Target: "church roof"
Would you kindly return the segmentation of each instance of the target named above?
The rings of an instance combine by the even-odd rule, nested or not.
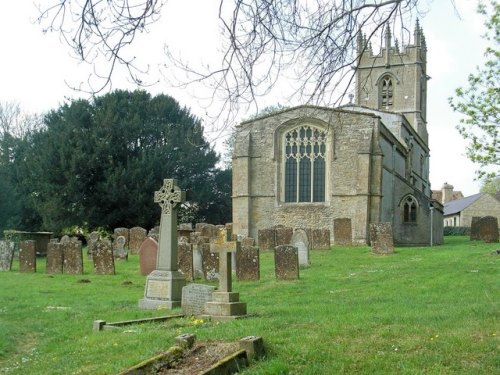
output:
[[[476,201],[482,196],[485,194],[483,193],[478,193],[461,199],[453,200],[444,204],[444,216],[455,214],[459,213]]]

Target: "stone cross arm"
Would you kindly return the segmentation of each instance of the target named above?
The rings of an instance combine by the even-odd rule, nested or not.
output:
[[[235,241],[225,242],[225,230],[220,230],[217,239],[213,240],[210,244],[210,251],[215,252],[219,254],[219,291],[226,292],[231,292],[232,288],[231,261],[231,253],[238,251],[242,245],[239,241]]]
[[[177,208],[178,205],[186,200],[186,192],[180,190],[176,183],[176,179],[164,179],[164,183],[160,190],[154,193],[154,202],[159,204],[162,210],[162,214],[168,214],[172,212],[172,208]]]

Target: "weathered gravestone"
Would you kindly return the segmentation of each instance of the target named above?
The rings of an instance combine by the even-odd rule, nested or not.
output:
[[[205,314],[205,303],[213,301],[213,292],[215,291],[215,287],[201,284],[188,284],[182,288],[182,310],[184,314],[188,316],[192,315],[197,316]]]
[[[299,266],[310,266],[309,255],[309,241],[307,235],[305,231],[301,229],[296,229],[293,233],[291,240],[291,245],[297,248],[298,254]]]
[[[478,222],[479,230],[479,239],[486,243],[495,243],[499,242],[498,218],[491,216],[486,216],[481,218]]]
[[[470,240],[480,240],[480,226],[478,225],[481,218],[481,217],[474,216],[471,220]]]
[[[390,254],[394,253],[394,246],[393,237],[392,224],[388,222],[383,223],[370,223],[370,237],[372,252],[376,254]]]
[[[97,241],[93,255],[93,259],[94,273],[101,275],[115,275],[115,268],[113,250],[113,246],[110,240],[104,239]]]
[[[185,279],[191,281],[194,279],[193,260],[193,256],[192,245],[185,241],[180,241],[178,244],[178,267],[180,272],[184,275]],[[181,237],[185,239],[188,237]]]
[[[95,250],[95,246],[100,237],[100,233],[96,231],[94,231],[90,233],[87,240],[87,256],[92,257],[93,253]]]
[[[50,274],[57,274],[63,272],[63,245],[60,243],[50,241],[47,246],[46,268],[46,272]]]
[[[233,239],[233,224],[231,223],[226,223],[225,226],[226,231],[227,235],[227,241],[232,241]]]
[[[156,269],[156,265],[158,249],[158,242],[153,238],[149,237],[144,240],[139,249],[139,253],[140,271],[141,275],[146,276],[148,275]]]
[[[202,278],[204,277],[202,257],[202,243],[208,243],[209,239],[201,236],[201,232],[192,232],[190,235],[190,242],[192,246],[193,255],[193,259],[194,277],[197,278]]]
[[[210,243],[201,243],[199,247],[201,253],[202,261],[202,265],[203,277],[208,281],[215,281],[219,279],[219,254],[210,251]]]
[[[274,228],[267,228],[263,229],[259,229],[258,232],[258,245],[260,249],[265,250],[273,250],[276,246],[276,232]]]
[[[276,279],[281,280],[293,280],[299,278],[299,269],[298,250],[296,247],[289,245],[281,245],[275,247],[274,253],[275,271]]]
[[[192,225],[191,223],[183,223],[178,225],[177,234],[178,238],[185,237],[190,238],[190,234],[193,232]]]
[[[115,240],[113,246],[114,244],[114,250],[113,254],[115,258],[115,259],[124,260],[128,260],[128,252],[125,248],[126,240],[126,238],[122,236],[118,236]]]
[[[161,212],[158,255],[157,260],[157,269],[150,273],[147,277],[145,288],[144,298],[139,301],[139,307],[146,309],[156,309],[160,307],[164,307],[170,309],[181,306],[182,288],[185,284],[184,276],[178,271],[177,232],[177,210],[181,203],[185,201],[185,192],[180,190],[174,179],[164,179],[162,188],[154,193],[154,202],[159,204],[161,208]]]
[[[147,236],[147,232],[144,228],[136,226],[136,227],[131,228],[129,231],[129,249],[132,254],[138,254],[140,246],[146,238]]]
[[[227,242],[227,233],[225,229],[220,227],[217,238],[211,240],[210,245],[210,251],[218,253],[219,263],[219,286],[218,290],[213,292],[213,301],[205,303],[205,313],[212,318],[221,320],[238,318],[246,315],[246,303],[239,302],[239,294],[232,291],[231,255],[230,253],[237,252],[240,247],[240,242],[236,241]]]
[[[115,228],[113,237],[115,241],[119,236],[123,236],[125,238],[125,242],[124,247],[128,249],[129,245],[129,234],[130,232],[128,228]]]
[[[285,245],[287,245],[291,243],[291,241],[293,233],[293,229],[288,227],[281,227],[279,226],[275,228],[276,238],[276,246]]]
[[[217,237],[218,229],[215,225],[211,224],[204,224],[206,225],[202,226],[201,232],[201,236],[206,237],[210,239],[215,238]]]
[[[236,276],[239,281],[256,281],[260,279],[260,264],[259,249],[253,246],[246,245],[242,245],[240,249],[237,249],[236,254]]]
[[[14,255],[15,243],[11,241],[4,240],[0,240],[0,271],[10,271],[12,266],[12,263]]]
[[[36,244],[34,240],[24,240],[19,242],[19,271],[25,273],[29,273],[36,272]]]
[[[73,239],[68,241],[65,239],[61,240],[63,251],[63,272],[66,274],[83,274],[83,266],[82,245],[81,241]]]
[[[255,241],[254,238],[250,237],[246,237],[241,239],[241,246],[253,246],[255,245]]]
[[[352,223],[350,218],[338,218],[334,220],[334,244],[344,246],[352,246]]]
[[[148,237],[150,237],[154,239],[154,240],[158,242],[159,238],[159,230],[160,230],[159,226],[155,226],[155,227],[151,229],[148,233]]]
[[[317,229],[317,228],[311,230],[311,234],[312,240],[311,248],[317,250],[326,250],[330,249],[330,230],[328,229]]]

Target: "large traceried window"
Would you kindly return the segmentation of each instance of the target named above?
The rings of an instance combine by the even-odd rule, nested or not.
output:
[[[392,80],[389,76],[385,76],[381,81],[380,103],[382,108],[388,109],[392,107],[393,103],[393,84]]]
[[[417,223],[417,214],[418,204],[416,199],[412,196],[407,196],[402,202],[403,223]]]
[[[309,125],[305,125],[293,129],[284,134],[284,184],[285,202],[325,202],[326,160],[326,148],[327,134],[325,130]]]

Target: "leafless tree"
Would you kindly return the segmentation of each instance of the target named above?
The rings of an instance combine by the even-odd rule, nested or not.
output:
[[[43,124],[41,116],[36,114],[31,114],[22,110],[19,104],[14,102],[0,102],[0,139],[7,135],[11,137],[22,139],[32,132],[40,128]]]
[[[168,66],[174,65],[189,73],[187,77],[176,84],[205,83],[223,100],[222,112],[236,114],[242,107],[255,106],[254,111],[258,109],[258,98],[267,95],[284,76],[292,88],[289,100],[313,104],[334,105],[339,103],[353,78],[359,52],[355,46],[363,31],[368,46],[388,24],[394,30],[401,30],[402,43],[408,41],[410,33],[406,28],[422,10],[429,0],[218,0],[218,13],[221,29],[220,48],[222,52],[219,65],[210,67],[191,62],[184,62],[174,56],[166,46]],[[46,31],[58,31],[80,59],[92,63],[103,56],[107,63],[106,67],[94,65],[95,77],[103,79],[97,87],[91,84],[86,88],[93,94],[110,87],[113,75],[118,65],[125,66],[132,81],[142,86],[148,84],[149,66],[142,66],[130,50],[139,34],[148,30],[149,26],[159,20],[161,14],[168,11],[167,0],[44,0],[53,4],[41,7],[39,20]]]

